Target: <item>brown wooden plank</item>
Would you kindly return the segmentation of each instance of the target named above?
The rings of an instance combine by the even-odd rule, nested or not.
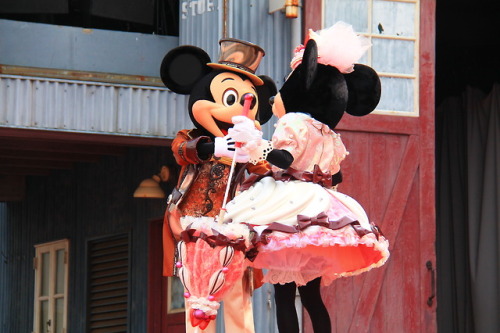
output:
[[[422,308],[422,303],[420,293],[420,289],[424,282],[419,273],[421,266],[425,267],[425,263],[420,261],[420,252],[422,247],[420,233],[420,225],[424,222],[420,219],[419,208],[419,189],[421,180],[420,175],[420,167],[416,175],[408,200],[411,204],[407,205],[406,210],[402,218],[404,225],[400,230],[396,246],[397,246],[402,258],[399,262],[402,268],[401,270],[403,277],[401,287],[402,296],[398,305],[401,309],[402,326],[405,332],[429,332],[423,329],[423,324],[421,320]],[[407,310],[412,309],[412,311]]]
[[[99,82],[125,84],[164,87],[164,85],[159,77],[155,77],[139,75],[133,75],[110,73],[83,71],[61,69],[43,68],[37,67],[21,66],[4,65],[0,65],[0,74],[19,75],[41,77],[75,80],[92,81]]]
[[[418,168],[418,159],[419,155],[418,140],[416,136],[411,136],[408,142],[407,148],[403,157],[389,204],[387,208],[382,225],[384,226],[383,231],[390,242],[391,251],[397,236],[408,197]],[[390,259],[387,264],[370,272],[370,278],[369,283],[364,284],[357,302],[355,313],[356,317],[352,318],[349,332],[357,333],[364,332],[368,332],[370,323],[374,312],[385,275],[387,265],[390,265]]]

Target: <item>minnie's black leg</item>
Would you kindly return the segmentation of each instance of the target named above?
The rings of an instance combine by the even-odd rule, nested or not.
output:
[[[299,333],[299,327],[297,315],[295,305],[295,299],[296,287],[295,283],[291,282],[283,285],[279,284],[274,284],[275,296],[276,309],[277,323],[278,329],[280,333]]]
[[[313,327],[314,333],[331,333],[331,323],[329,315],[327,310],[322,300],[320,292],[320,285],[321,279],[320,277],[308,282],[305,286],[301,286],[298,288],[301,299],[302,304],[306,309],[310,316]]]

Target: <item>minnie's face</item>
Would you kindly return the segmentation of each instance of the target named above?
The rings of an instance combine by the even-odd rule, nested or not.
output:
[[[283,101],[280,93],[278,93],[272,100],[272,111],[274,115],[278,118],[280,118],[286,113]]]
[[[223,72],[214,77],[210,85],[210,91],[213,97],[214,102],[207,100],[199,100],[194,103],[192,107],[192,114],[195,120],[205,129],[215,136],[220,137],[227,135],[227,130],[233,126],[232,121],[232,116],[242,115],[243,109],[244,94],[252,94],[254,98],[247,116],[251,119],[255,120],[258,108],[257,94],[256,89],[252,82],[248,79],[231,72]]]

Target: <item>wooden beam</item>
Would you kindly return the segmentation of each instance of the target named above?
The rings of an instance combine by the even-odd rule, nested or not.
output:
[[[321,29],[323,25],[322,18],[323,18],[322,7],[322,0],[302,0],[303,8],[303,36],[307,36],[309,28],[316,31]]]
[[[33,151],[28,152],[15,149],[0,149],[0,162],[4,159],[13,158],[21,160],[23,159],[28,160],[56,161],[86,162],[98,162],[103,155],[97,154],[81,154],[77,152],[69,152],[63,153],[59,152]]]
[[[435,294],[436,290],[432,290],[432,279],[430,274],[436,274],[427,270],[425,263],[430,260],[432,267],[436,267],[435,232],[436,228],[435,173],[435,62],[436,52],[435,48],[436,20],[436,0],[422,0],[420,7],[420,67],[419,72],[420,76],[419,85],[420,92],[419,96],[420,114],[420,135],[421,139],[420,160],[420,175],[421,179],[419,192],[420,196],[420,234],[422,246],[420,250],[420,275],[422,283],[420,298],[426,302],[430,295]],[[434,298],[430,307],[427,303],[422,304],[421,319],[423,330],[430,333],[437,332],[437,321],[436,312],[438,299]]]
[[[107,155],[120,156],[126,153],[126,148],[122,147],[96,144],[60,142],[37,140],[13,140],[5,141],[0,143],[0,150],[4,149],[22,151],[28,153],[28,152],[41,151],[55,153],[73,153],[99,155]]]
[[[152,137],[132,136],[112,134],[104,134],[88,133],[74,132],[55,130],[24,129],[4,127],[0,126],[0,141],[4,141],[1,138],[12,139],[19,138],[35,140],[52,141],[58,141],[82,143],[88,143],[130,147],[135,146],[139,147],[144,146],[169,146],[172,140],[164,137]]]

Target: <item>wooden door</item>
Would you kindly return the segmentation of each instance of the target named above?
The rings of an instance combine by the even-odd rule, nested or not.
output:
[[[185,333],[185,315],[184,311],[180,311],[173,312],[169,310],[168,300],[169,296],[169,278],[162,276],[163,255],[162,240],[162,232],[163,218],[159,218],[151,221],[149,231],[149,252],[148,257],[149,261],[148,268],[148,319],[147,324],[148,326],[147,333]]]
[[[322,289],[322,294],[332,319],[332,332],[343,333],[436,332],[435,265],[435,225],[434,136],[434,64],[435,0],[421,0],[420,5],[420,22],[419,115],[414,117],[375,114],[360,118],[345,116],[337,128],[350,154],[342,164],[344,180],[338,190],[355,198],[366,210],[371,220],[380,226],[385,236],[389,239],[391,256],[384,266],[355,277],[339,279],[329,286]],[[305,3],[305,27],[315,29],[321,28],[314,18],[321,17],[321,0],[312,0]],[[306,312],[304,318],[306,333],[313,332]]]

